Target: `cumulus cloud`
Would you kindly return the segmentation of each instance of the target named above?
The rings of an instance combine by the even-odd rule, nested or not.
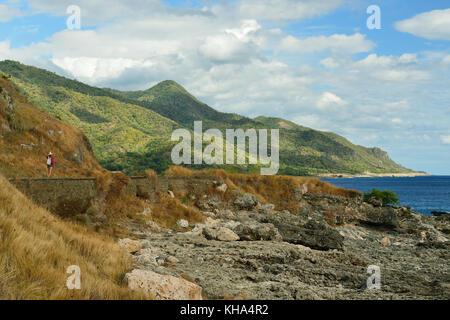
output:
[[[424,81],[430,79],[430,74],[426,71],[416,69],[416,65],[418,61],[417,55],[408,53],[400,56],[379,56],[376,54],[370,54],[365,58],[355,63],[351,66],[351,70],[355,73],[362,73],[366,74],[366,77],[391,82],[411,82]]]
[[[330,57],[328,58],[326,58],[320,61],[320,63],[324,66],[328,68],[334,68],[339,67],[340,64],[334,59]]]
[[[204,55],[206,58],[216,62],[244,62],[253,57],[258,53],[263,42],[262,38],[255,37],[257,31],[261,30],[261,26],[254,20],[248,20],[243,22],[240,28],[227,29],[221,34],[207,37],[199,49],[200,53]]]
[[[365,35],[358,33],[348,36],[344,34],[336,34],[329,36],[320,36],[301,39],[291,36],[287,36],[281,41],[280,48],[283,50],[290,52],[313,52],[329,50],[340,53],[357,53],[371,51],[375,45],[372,41],[366,39]]]
[[[326,110],[338,108],[347,105],[347,104],[348,103],[338,96],[330,92],[324,92],[320,98],[317,102],[317,107],[321,110]]]
[[[15,8],[2,4],[0,4],[0,22],[7,22],[23,15],[23,14],[19,9]]]
[[[412,18],[406,20],[400,21],[395,24],[396,29],[400,31],[409,33],[414,35],[420,37],[432,40],[438,40],[436,39],[446,40],[450,40],[450,9],[446,9],[444,10],[435,10],[427,12],[417,15]]]
[[[442,143],[445,144],[450,144],[450,135],[446,135],[448,136],[440,136],[441,140]]]

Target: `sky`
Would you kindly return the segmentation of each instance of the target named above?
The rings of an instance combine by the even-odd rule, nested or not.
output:
[[[448,0],[380,0],[376,1],[356,0],[140,0],[121,1],[117,0],[2,0],[0,4],[0,60],[10,59],[50,70],[95,86],[127,90],[144,90],[164,80],[175,80],[202,101],[221,111],[238,113],[251,117],[262,115],[280,117],[315,129],[339,133],[354,143],[369,147],[377,146],[387,151],[395,161],[411,169],[450,175],[450,4]],[[72,4],[80,9],[80,29],[68,10]],[[376,18],[368,8],[374,4],[380,9]],[[379,28],[373,28],[375,20],[380,22]]]

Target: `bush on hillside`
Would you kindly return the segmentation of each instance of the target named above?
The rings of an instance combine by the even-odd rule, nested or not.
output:
[[[399,204],[399,198],[397,193],[392,192],[388,190],[380,191],[382,190],[372,189],[372,190],[365,193],[363,198],[365,202],[369,202],[370,200],[374,198],[382,203],[383,206],[390,205],[395,205]]]

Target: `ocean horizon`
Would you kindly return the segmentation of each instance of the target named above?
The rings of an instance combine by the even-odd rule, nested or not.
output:
[[[415,211],[426,215],[430,215],[432,211],[437,211],[450,212],[450,176],[444,175],[432,175],[430,176],[404,177],[382,177],[360,178],[321,178],[320,180],[330,183],[338,187],[357,190],[363,192],[369,191],[373,189],[385,190],[389,190],[398,194],[401,206],[410,206]]]

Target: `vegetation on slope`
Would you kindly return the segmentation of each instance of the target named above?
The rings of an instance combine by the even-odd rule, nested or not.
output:
[[[111,170],[119,170],[131,174],[141,173],[149,167],[160,173],[171,165],[170,152],[174,144],[170,142],[170,136],[174,128],[183,127],[192,129],[194,120],[202,120],[204,131],[210,128],[227,129],[250,129],[280,129],[280,174],[297,175],[312,175],[322,173],[393,173],[412,172],[391,160],[385,152],[377,148],[368,148],[354,145],[344,138],[332,133],[313,130],[282,119],[261,117],[251,119],[234,114],[221,113],[202,103],[174,81],[165,81],[145,91],[123,92],[116,90],[95,88],[76,81],[67,79],[50,72],[11,61],[2,61],[0,65],[0,70],[11,75],[15,82],[29,99],[40,108],[85,131],[93,145],[95,153],[101,164]],[[226,169],[250,172],[256,172],[257,166],[234,166]],[[194,166],[199,169],[205,166]]]
[[[119,248],[111,239],[107,238],[78,225],[63,221],[35,205],[11,185],[4,177],[0,176],[0,299],[120,299],[147,298],[141,294],[131,291],[122,283],[125,273],[131,270],[131,262],[127,253]],[[77,265],[81,270],[81,290],[68,290],[65,283],[70,275],[66,273],[68,266]]]
[[[87,138],[81,130],[73,127],[41,111],[32,105],[20,94],[9,80],[0,77],[0,173],[7,177],[40,177],[46,175],[46,156],[50,151],[54,153],[58,169],[54,172],[55,176],[74,177],[92,176],[103,170],[96,160],[92,152],[92,148]]]
[[[76,81],[63,78],[50,72],[7,61],[2,63],[1,69],[6,69],[13,74],[12,79],[23,94],[35,105],[40,109],[82,130],[92,143],[94,153],[101,165],[113,171],[124,171],[130,174],[143,171],[150,167],[160,172],[167,168],[170,163],[170,152],[174,144],[170,140],[172,131],[180,126],[179,125],[149,109],[107,96],[107,91],[82,84]]]

